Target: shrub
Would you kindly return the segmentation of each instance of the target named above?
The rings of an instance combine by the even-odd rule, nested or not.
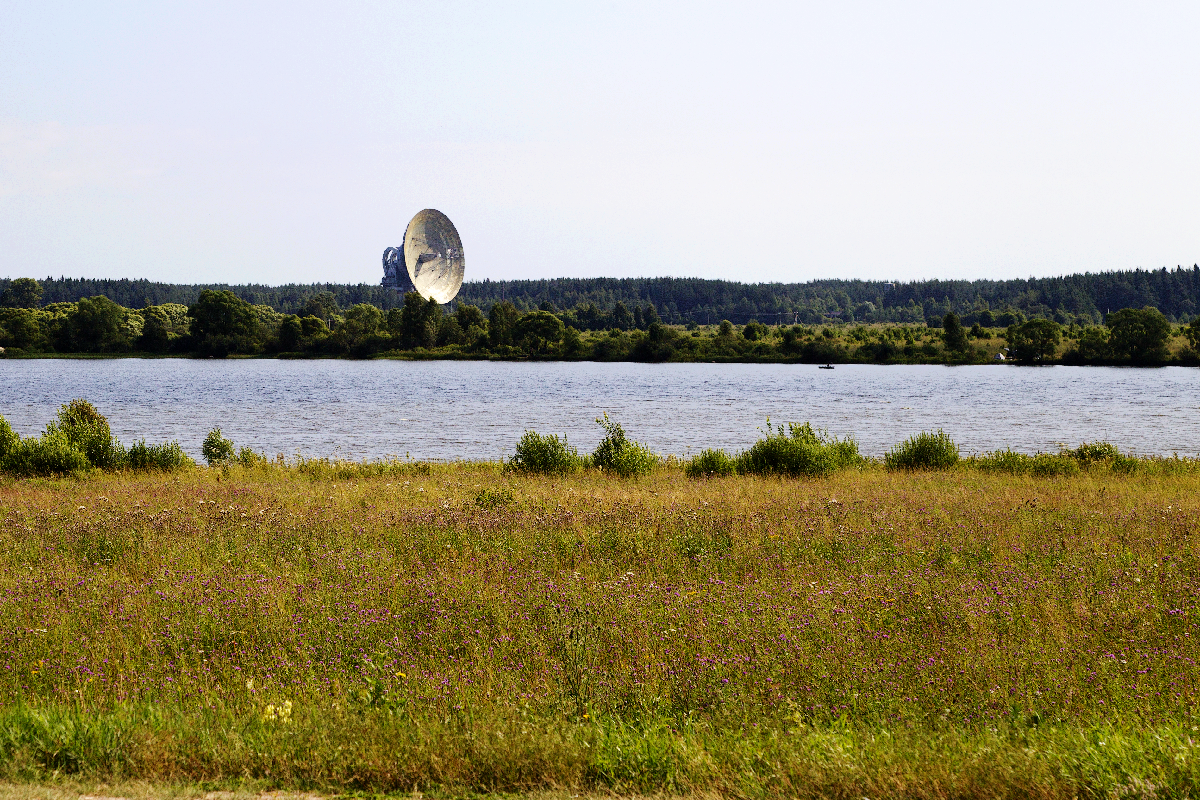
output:
[[[536,474],[549,474],[560,475],[574,473],[583,467],[583,461],[575,449],[569,445],[565,436],[561,438],[552,434],[543,436],[532,430],[527,430],[518,443],[513,457],[509,460],[507,467],[512,470]]]
[[[688,461],[684,468],[686,475],[690,478],[721,477],[732,475],[736,470],[735,460],[719,449],[707,449]]]
[[[885,455],[885,464],[889,469],[930,470],[949,469],[959,461],[959,451],[957,446],[946,433],[939,429],[936,433],[932,432],[922,432],[897,445]]]
[[[135,443],[128,451],[111,434],[107,419],[85,400],[75,399],[62,406],[55,421],[51,422],[39,438],[21,439],[4,419],[0,416],[0,470],[19,476],[44,476],[84,472],[92,468],[111,470],[127,467],[136,470],[175,470],[195,465],[176,442],[148,446],[144,440]]]
[[[1139,471],[1143,466],[1143,461],[1134,456],[1128,456],[1118,453],[1109,463],[1112,471],[1127,474],[1132,474]]]
[[[0,463],[15,448],[20,444],[20,436],[13,430],[11,426],[3,416],[0,416]]]
[[[1078,463],[1070,454],[1064,453],[1055,454],[1041,453],[1032,456],[1007,450],[990,453],[970,459],[970,465],[986,471],[1004,472],[1023,475],[1027,474],[1042,477],[1079,474],[1080,469]]]
[[[798,424],[789,422],[786,432],[782,425],[772,431],[768,420],[766,436],[736,458],[736,467],[739,472],[749,474],[775,474],[795,477],[828,475],[837,470],[861,464],[863,460],[853,439],[849,438],[841,440],[830,436],[824,431],[814,430],[810,423]]]
[[[263,454],[258,453],[254,451],[249,447],[244,446],[238,450],[236,461],[244,467],[265,466],[269,463],[268,458]]]
[[[209,466],[217,465],[231,461],[234,457],[234,446],[232,441],[223,437],[219,427],[215,427],[207,435],[202,445],[201,452]]]
[[[1058,454],[1040,453],[1031,458],[1030,471],[1033,475],[1041,477],[1060,476],[1068,476],[1078,474],[1080,470],[1078,463],[1068,455]]]
[[[83,399],[74,399],[60,408],[56,421],[47,426],[46,435],[52,437],[61,433],[72,448],[81,452],[92,466],[102,469],[115,469],[123,465],[126,455],[122,446],[112,435],[108,421],[91,403]]]
[[[485,488],[476,494],[475,499],[475,504],[479,507],[486,510],[494,510],[511,504],[514,500],[514,496],[511,490],[507,489],[495,489]]]
[[[4,472],[25,477],[57,475],[86,472],[92,467],[86,456],[71,443],[65,434],[57,430],[49,430],[38,438],[20,439],[4,457],[2,467]]]
[[[147,445],[144,439],[130,446],[126,458],[126,465],[130,470],[145,471],[155,470],[166,471],[174,471],[195,465],[194,461],[185,453],[176,441],[158,444]]]
[[[1030,471],[1033,457],[1007,449],[1002,451],[996,451],[979,456],[971,457],[970,465],[987,472],[1005,472],[1015,474],[1025,474]]]
[[[1117,458],[1121,455],[1116,446],[1107,442],[1097,442],[1093,443],[1084,443],[1075,449],[1065,453],[1086,466],[1096,462],[1107,462]]]
[[[621,425],[611,420],[606,413],[595,421],[605,430],[605,436],[598,445],[591,458],[592,464],[603,470],[613,472],[623,477],[630,477],[648,474],[659,460],[645,445],[627,439]]]

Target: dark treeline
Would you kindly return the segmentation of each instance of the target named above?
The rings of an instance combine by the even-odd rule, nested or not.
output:
[[[385,310],[403,305],[403,296],[380,285],[358,284],[290,284],[281,286],[210,284],[170,284],[138,279],[123,279],[115,280],[59,277],[42,280],[42,304],[74,302],[87,297],[104,296],[124,307],[136,309],[167,304],[191,305],[196,302],[203,290],[228,290],[252,305],[265,305],[283,313],[298,313],[311,298],[325,292],[331,293],[340,308],[362,303],[369,303]],[[0,291],[10,282],[0,279]]]
[[[903,283],[851,280],[825,280],[791,284],[773,283],[752,284],[692,278],[571,278],[464,283],[457,301],[489,311],[493,304],[505,299],[521,312],[537,309],[574,310],[574,324],[586,331],[616,327],[612,314],[619,304],[630,312],[651,303],[666,324],[716,324],[725,319],[742,326],[753,319],[768,324],[792,323],[883,322],[937,325],[951,311],[968,324],[1007,325],[1024,318],[1049,318],[1061,324],[1099,324],[1108,312],[1126,308],[1157,307],[1171,322],[1187,322],[1200,311],[1200,265],[1189,268],[1088,273],[1049,278],[963,281],[926,280]],[[192,305],[204,289],[228,290],[252,305],[267,306],[283,314],[299,314],[313,297],[328,291],[340,309],[367,302],[386,312],[403,305],[402,294],[371,284],[205,285],[166,284],[142,280],[45,279],[42,303],[74,302],[87,297],[104,296],[125,307],[135,309],[168,304]],[[8,280],[0,281],[0,290],[7,288]]]
[[[1100,323],[1106,313],[1123,308],[1156,307],[1173,321],[1189,321],[1200,308],[1200,267],[1091,273],[1060,277],[1007,280],[948,281],[934,280],[899,283],[853,280],[825,280],[794,284],[771,283],[753,284],[688,278],[588,279],[561,279],[530,281],[486,281],[464,284],[460,299],[484,308],[499,300],[507,300],[524,311],[548,304],[563,310],[592,306],[609,312],[618,302],[630,308],[652,302],[663,321],[672,324],[714,324],[724,319],[741,325],[753,319],[766,323],[884,322],[938,324],[951,311],[969,324],[1010,324],[1013,319],[1038,316],[1062,323]],[[992,319],[1003,313],[1011,314],[1004,323]]]
[[[549,301],[525,311],[506,299],[493,302],[487,310],[461,301],[451,310],[414,292],[403,295],[403,305],[385,310],[366,302],[341,308],[331,292],[314,293],[295,314],[282,313],[265,304],[252,304],[228,290],[203,290],[192,304],[164,303],[129,309],[100,294],[73,302],[42,303],[43,287],[31,278],[19,278],[0,290],[0,347],[6,357],[60,353],[148,353],[222,357],[230,355],[325,356],[371,357],[383,354],[419,358],[538,358],[616,361],[765,361],[911,363],[977,363],[1012,359],[1022,363],[1124,364],[1143,365],[1200,363],[1200,317],[1185,326],[1173,322],[1152,306],[1120,309],[1106,314],[1101,326],[1076,316],[1066,325],[1044,317],[1027,318],[1018,310],[997,311],[976,308],[963,318],[950,311],[933,323],[767,324],[753,319],[742,326],[725,319],[716,325],[671,325],[663,321],[653,301],[627,308],[619,299],[606,311],[589,302],[562,311]]]

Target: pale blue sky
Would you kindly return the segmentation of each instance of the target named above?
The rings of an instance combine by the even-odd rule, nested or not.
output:
[[[6,0],[0,7],[0,276],[142,277],[173,282],[379,282],[383,248],[400,243],[407,220],[424,206],[446,211],[463,236],[468,280],[570,276],[701,276],[753,281],[798,281],[828,277],[884,279],[1012,277],[1200,262],[1200,3],[1009,2],[573,3],[64,3]]]

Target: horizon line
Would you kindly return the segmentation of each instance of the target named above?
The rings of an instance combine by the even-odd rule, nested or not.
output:
[[[1123,273],[1178,271],[1200,268],[1200,261],[1189,268],[1185,266],[1150,268],[1139,266],[1131,268],[1062,273],[1038,276],[999,278],[952,278],[930,277],[902,280],[832,277],[812,278],[800,281],[745,281],[695,276],[665,275],[627,277],[605,276],[561,276],[550,278],[497,278],[464,279],[463,285],[474,284],[520,282],[543,282],[585,280],[645,281],[662,280],[697,280],[746,285],[800,285],[830,282],[852,282],[903,285],[936,282],[961,282],[965,283],[1051,280],[1069,277]],[[49,275],[43,280],[52,281],[74,280],[87,281],[121,281],[154,283],[177,286],[279,287],[284,286],[360,286],[385,288],[381,283],[321,281],[285,283],[233,283],[218,281],[186,283],[144,278],[78,277],[62,275],[56,277]],[[1,278],[7,282],[28,275]]]

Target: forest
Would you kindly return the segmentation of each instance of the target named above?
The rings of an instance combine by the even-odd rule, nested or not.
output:
[[[716,324],[668,324],[653,302],[629,307],[619,300],[605,310],[590,302],[563,311],[547,300],[527,311],[504,299],[486,308],[459,301],[451,310],[414,292],[404,295],[402,305],[384,309],[366,302],[343,307],[332,292],[313,293],[295,313],[284,313],[264,304],[252,304],[229,290],[203,289],[190,305],[170,302],[130,309],[103,295],[42,304],[42,285],[26,277],[13,281],[0,294],[0,343],[5,357],[69,354],[133,354],[214,357],[236,356],[473,359],[548,359],[651,362],[704,361],[838,363],[923,363],[1126,364],[1144,366],[1200,363],[1200,317],[1180,325],[1152,306],[1114,310],[1098,325],[1086,317],[1072,317],[1066,324],[1044,317],[1027,318],[1021,311],[973,311],[961,316],[951,310],[932,322],[878,323],[840,321],[770,324],[753,318],[741,325],[725,319]]]
[[[953,312],[968,324],[1008,327],[1015,316],[1052,319],[1061,325],[1101,323],[1105,314],[1124,308],[1156,307],[1172,322],[1187,322],[1200,311],[1200,266],[1118,271],[1011,280],[881,282],[856,280],[820,280],[803,283],[750,283],[692,278],[566,278],[539,280],[481,281],[464,283],[456,302],[474,305],[486,312],[498,301],[507,301],[520,311],[530,311],[548,304],[557,309],[596,308],[596,312],[577,315],[581,330],[611,327],[603,316],[620,304],[629,309],[652,304],[662,322],[673,325],[763,322],[813,325],[840,322],[925,324],[936,328],[945,314]],[[68,303],[101,295],[131,310],[166,304],[192,305],[203,290],[230,291],[242,300],[286,314],[299,314],[312,297],[329,292],[340,309],[367,302],[386,312],[403,305],[403,295],[378,285],[356,284],[225,285],[221,284],[187,285],[125,279],[109,280],[59,277],[41,280],[43,304]],[[0,279],[0,292],[12,282]]]

